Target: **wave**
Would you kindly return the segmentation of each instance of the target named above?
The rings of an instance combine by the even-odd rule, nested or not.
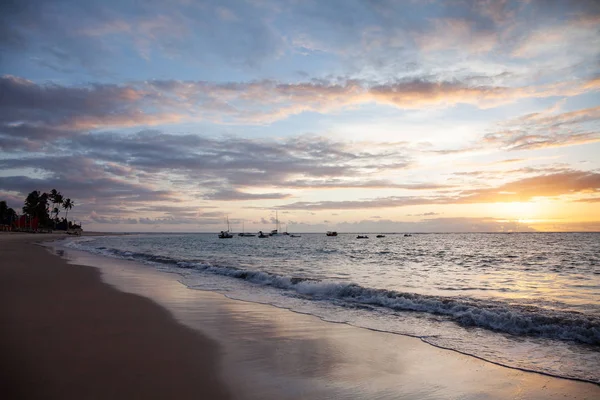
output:
[[[464,327],[476,327],[517,336],[531,336],[583,343],[597,346],[600,345],[600,318],[571,311],[554,310],[528,305],[511,304],[503,301],[474,299],[466,297],[449,297],[419,294],[365,287],[352,283],[344,283],[301,277],[283,276],[262,271],[249,270],[228,266],[213,265],[205,262],[179,260],[163,256],[98,247],[81,246],[84,243],[71,242],[69,246],[113,257],[136,260],[147,263],[162,264],[191,269],[238,279],[259,285],[272,287],[290,292],[294,295],[317,301],[334,301],[338,304],[351,306],[368,305],[397,311],[423,313],[441,316]]]

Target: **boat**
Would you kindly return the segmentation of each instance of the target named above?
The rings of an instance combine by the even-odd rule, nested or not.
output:
[[[250,233],[245,233],[244,220],[242,223],[243,227],[242,228],[242,232],[237,235],[240,237],[254,237],[257,235]]]
[[[338,233],[335,231],[327,231],[326,234],[328,236],[338,236]]]
[[[270,237],[269,235],[265,235],[262,231],[259,231],[259,233],[258,237],[261,238],[266,238]]]
[[[228,218],[228,216],[226,217],[227,227],[228,228],[226,231],[222,231],[219,233],[218,238],[223,239],[229,238],[233,238],[233,236],[230,232],[230,226]]]
[[[301,237],[302,236],[291,234],[290,237],[297,238]]]
[[[368,239],[369,237],[365,235],[359,235],[355,238],[358,239]]]
[[[278,218],[278,214],[276,210],[276,229],[272,230],[269,235],[270,236],[286,236],[290,235],[286,232],[279,232],[280,230],[280,224]]]
[[[404,237],[412,237],[412,234],[404,234]]]
[[[386,236],[382,234],[380,234],[375,237],[379,238],[385,238]]]

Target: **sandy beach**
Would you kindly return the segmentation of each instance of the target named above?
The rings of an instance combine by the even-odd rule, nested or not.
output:
[[[600,398],[600,386],[507,368],[454,352],[430,346],[415,338],[325,322],[311,315],[304,315],[267,305],[237,301],[216,293],[189,289],[178,282],[177,275],[164,273],[131,262],[108,259],[68,250],[54,250],[54,254],[33,242],[53,237],[38,235],[2,234],[0,238],[0,301],[2,305],[0,313],[3,389],[12,398],[89,398],[310,399],[340,398],[345,399],[550,399],[554,398],[591,399]]]
[[[49,254],[46,248],[32,244],[36,241],[51,239],[51,235],[3,234],[0,238],[0,297],[1,353],[2,397],[9,399],[86,399],[133,398],[228,399],[227,391],[216,375],[219,350],[215,343],[200,334],[176,322],[169,313],[146,298],[118,291],[101,281],[99,271],[92,267],[68,265],[63,259]]]

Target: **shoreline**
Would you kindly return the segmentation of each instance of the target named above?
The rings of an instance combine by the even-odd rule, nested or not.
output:
[[[104,283],[101,278],[101,271],[94,267],[69,264],[59,256],[50,254],[47,248],[37,245],[40,241],[54,240],[64,235],[1,235],[0,251],[3,261],[0,271],[0,319],[3,329],[0,335],[0,350],[3,355],[0,367],[3,377],[1,392],[9,398],[99,398],[178,398],[182,399],[203,398],[230,399],[227,389],[215,372],[221,355],[216,343],[197,332],[178,323],[171,314],[147,298],[120,291]]]
[[[150,299],[157,308],[167,311],[179,326],[186,325],[221,349],[218,362],[220,378],[234,398],[246,399],[273,398],[438,398],[564,398],[593,398],[600,395],[600,387],[596,384],[509,368],[451,350],[436,347],[417,338],[338,323],[326,322],[316,316],[263,304],[231,299],[216,292],[189,289],[178,282],[175,274],[160,272],[132,262],[110,259],[65,249],[70,268],[88,264],[97,270],[98,279],[106,286]],[[53,240],[39,235],[32,235],[30,242]],[[35,246],[45,253],[49,253],[47,246]]]

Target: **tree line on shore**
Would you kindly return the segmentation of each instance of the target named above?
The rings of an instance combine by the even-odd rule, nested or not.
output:
[[[23,215],[27,221],[37,220],[36,224],[39,229],[47,229],[64,230],[80,228],[80,225],[76,225],[68,221],[68,213],[76,204],[69,198],[65,198],[57,189],[53,189],[48,193],[35,190],[28,194],[24,202],[22,209]],[[8,206],[6,201],[2,200],[0,203],[0,225],[4,225],[16,227],[20,223],[20,218],[16,211]],[[65,218],[58,218],[62,208],[65,212]],[[20,228],[28,228],[26,224]]]

